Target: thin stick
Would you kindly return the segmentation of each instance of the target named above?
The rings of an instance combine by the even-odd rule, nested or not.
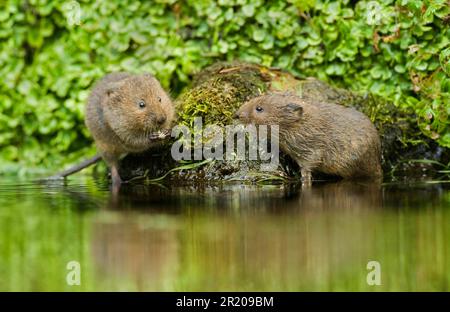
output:
[[[46,178],[46,180],[52,180],[61,179],[78,172],[85,168],[86,168],[96,163],[100,160],[101,160],[101,156],[97,153],[96,155],[89,159],[85,160],[79,164],[73,166],[65,170],[50,177]]]

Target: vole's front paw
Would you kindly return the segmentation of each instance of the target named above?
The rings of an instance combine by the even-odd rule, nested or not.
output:
[[[171,129],[164,129],[150,134],[150,137],[149,135],[150,140],[161,140],[165,139],[171,135]]]

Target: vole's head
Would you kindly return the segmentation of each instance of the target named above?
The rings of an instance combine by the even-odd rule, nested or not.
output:
[[[234,117],[239,119],[242,123],[260,125],[288,125],[300,121],[304,112],[304,104],[298,99],[299,98],[289,94],[274,93],[276,94],[266,94],[252,99],[243,104],[236,113]]]
[[[143,133],[149,133],[164,129],[169,129],[174,119],[174,108],[171,100],[156,78],[149,74],[143,74],[141,75],[133,75],[117,82],[110,83],[106,90],[106,105],[105,109],[110,111],[109,118],[109,124],[117,132],[125,132],[130,135],[140,135]]]

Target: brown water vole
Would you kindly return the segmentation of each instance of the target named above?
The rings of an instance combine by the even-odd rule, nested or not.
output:
[[[245,103],[238,111],[235,116],[245,123],[252,123],[256,125],[279,125],[279,142],[281,150],[292,157],[301,168],[302,179],[307,183],[311,183],[311,172],[316,171],[345,178],[370,177],[381,177],[382,171],[380,162],[381,154],[380,139],[376,129],[367,116],[354,109],[330,103],[312,103],[292,94],[284,93],[275,93],[260,96]]]
[[[156,144],[151,138],[151,134],[157,131],[169,129],[174,119],[174,108],[171,100],[156,78],[149,74],[134,75],[128,73],[120,72],[108,74],[97,83],[89,96],[86,111],[86,124],[93,136],[101,156],[111,168],[111,173],[114,185],[119,185],[121,181],[118,171],[118,161],[124,154],[141,152]]]

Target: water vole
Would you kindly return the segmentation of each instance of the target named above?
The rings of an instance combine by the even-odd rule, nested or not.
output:
[[[86,124],[93,136],[101,156],[111,168],[111,173],[114,185],[119,185],[121,181],[118,171],[118,161],[124,154],[141,152],[154,145],[155,141],[151,139],[151,134],[157,131],[169,129],[174,119],[174,108],[171,100],[156,78],[149,74],[134,75],[128,73],[120,72],[108,74],[97,83],[89,96],[86,111]]]
[[[301,168],[302,179],[307,183],[311,183],[311,172],[316,171],[345,178],[370,177],[381,177],[382,173],[381,164],[381,150],[378,132],[368,117],[354,109],[330,103],[312,103],[290,93],[274,93],[257,97],[245,103],[236,113],[235,117],[246,123],[252,123],[256,125],[279,125],[279,139],[280,149],[294,159]]]

